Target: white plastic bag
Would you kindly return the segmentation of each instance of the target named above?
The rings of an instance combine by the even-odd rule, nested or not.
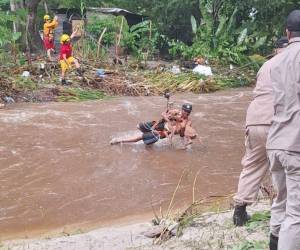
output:
[[[208,66],[198,65],[193,69],[193,72],[198,74],[207,76],[211,76],[213,75],[211,67]]]

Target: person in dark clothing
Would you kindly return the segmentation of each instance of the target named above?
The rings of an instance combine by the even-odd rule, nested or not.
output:
[[[189,114],[191,113],[192,109],[192,104],[184,104],[181,111],[177,109],[170,110],[166,112],[162,113],[162,119],[158,121],[144,122],[139,123],[137,127],[142,133],[142,135],[127,139],[115,139],[111,140],[110,144],[114,145],[122,143],[134,143],[142,140],[146,145],[150,145],[156,143],[159,139],[163,139],[168,138],[172,145],[172,141],[173,135],[178,134],[182,136],[187,138],[187,144],[190,144],[192,139],[196,138],[196,134],[191,126],[191,122],[189,118]]]

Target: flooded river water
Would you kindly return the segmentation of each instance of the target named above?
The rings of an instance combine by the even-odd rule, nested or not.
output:
[[[93,102],[75,103],[18,104],[0,111],[0,233],[1,239],[12,237],[30,235],[31,232],[44,232],[74,225],[79,228],[90,225],[99,226],[109,223],[116,223],[124,219],[152,213],[152,206],[157,210],[161,206],[166,209],[182,172],[186,171],[175,199],[175,207],[183,207],[192,201],[192,188],[195,174],[199,171],[196,187],[196,195],[198,199],[212,195],[226,195],[234,192],[241,168],[240,163],[243,152],[243,129],[246,111],[251,95],[251,89],[238,89],[204,95],[182,94],[171,97],[177,107],[187,100],[193,104],[192,121],[204,144],[195,143],[190,150],[184,151],[169,147],[167,142],[162,141],[149,148],[140,143],[134,145],[110,146],[109,142],[112,137],[126,136],[136,133],[136,124],[140,121],[157,119],[166,106],[166,100],[162,97],[125,97]],[[175,143],[180,144],[179,138]]]

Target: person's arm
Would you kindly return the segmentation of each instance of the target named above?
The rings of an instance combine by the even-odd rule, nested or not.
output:
[[[169,113],[167,112],[163,112],[161,115],[163,119],[167,122],[171,121],[169,119]]]
[[[186,125],[187,126],[193,127],[192,126],[192,121],[191,120],[187,120]]]
[[[173,139],[172,141],[174,134],[175,131],[173,127],[169,125],[169,132],[165,131],[164,132],[165,135],[168,139],[171,146],[173,146]]]
[[[198,138],[199,142],[202,143],[195,129],[191,126],[191,122],[189,122],[186,127],[185,129],[184,136],[185,140],[185,144],[186,146],[190,144],[192,144],[192,140]]]
[[[80,28],[76,27],[70,37],[70,39],[73,39],[76,35],[79,30],[79,29]]]
[[[186,119],[188,120],[183,120],[182,125],[183,129],[186,129],[187,126],[190,126],[191,128],[191,123],[192,125],[191,120]]]
[[[151,128],[153,130],[155,130],[155,128],[159,123],[159,121],[155,121]]]

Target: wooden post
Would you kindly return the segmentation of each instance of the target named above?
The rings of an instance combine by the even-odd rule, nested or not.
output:
[[[120,27],[119,34],[118,34],[116,39],[115,54],[116,64],[120,63],[119,62],[118,48],[121,40],[121,38],[123,27],[124,21],[124,17],[122,16],[121,24]]]
[[[121,24],[119,34],[117,45],[119,46],[121,39],[122,32],[123,28],[124,21],[124,17],[122,16]]]
[[[105,27],[100,36],[98,42],[97,54],[97,58],[99,58],[101,44],[103,37],[107,29],[106,27]]]
[[[149,34],[149,41],[151,41],[152,37],[152,22],[150,19],[149,26],[149,31],[150,29]]]
[[[152,22],[150,19],[149,26],[149,43],[150,43],[149,45],[151,44],[152,46],[151,42],[152,36]],[[146,66],[149,54],[150,46],[149,46],[148,46],[145,58],[144,57],[145,62],[144,60],[145,66]]]

